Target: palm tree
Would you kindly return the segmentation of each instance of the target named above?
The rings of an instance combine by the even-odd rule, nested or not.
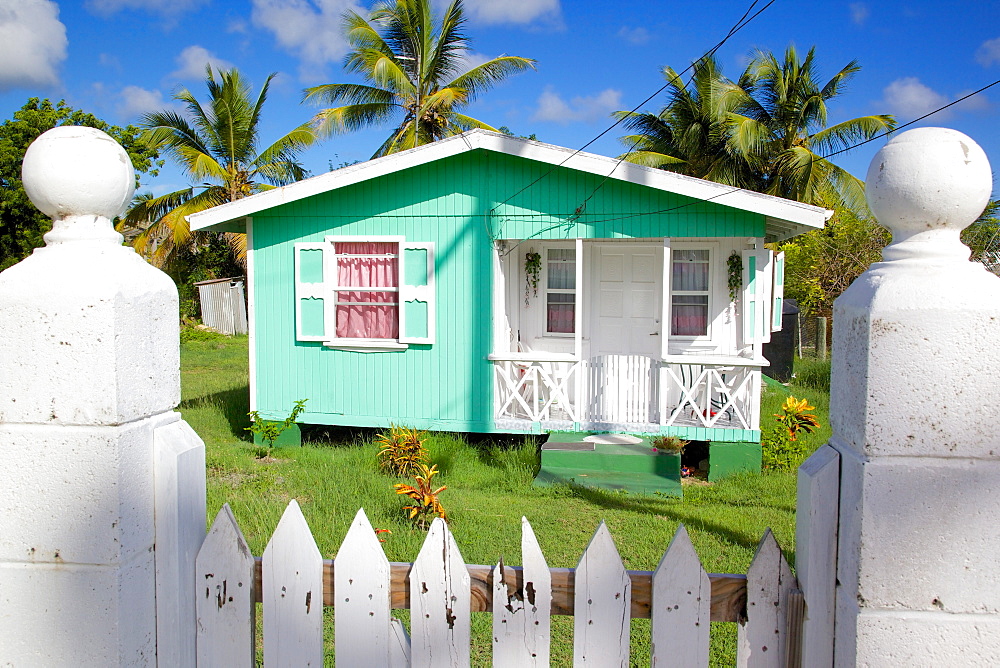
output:
[[[822,156],[845,149],[857,143],[891,131],[896,127],[895,119],[889,115],[874,115],[855,118],[827,127],[828,116],[827,101],[841,93],[861,67],[856,61],[851,61],[821,87],[816,79],[814,46],[802,60],[793,46],[788,46],[781,63],[772,52],[756,51],[738,84],[747,92],[747,103],[733,119],[732,142],[735,151],[758,157],[764,169],[764,192],[790,199],[832,208],[844,207],[866,213],[863,182]]]
[[[878,115],[856,118],[827,127],[827,101],[839,94],[861,67],[853,60],[822,87],[816,81],[814,47],[802,61],[793,46],[787,49],[782,63],[771,52],[757,51],[737,83],[724,77],[712,57],[697,61],[690,85],[684,85],[672,68],[664,68],[671,96],[660,114],[615,112],[634,133],[621,139],[632,150],[624,156],[626,160],[830,208],[846,207],[863,215],[866,211],[863,182],[822,156],[891,130],[896,126],[892,115]]]
[[[445,10],[439,24],[435,24],[429,0],[396,0],[375,5],[368,20],[351,10],[345,14],[344,27],[347,38],[353,49],[345,58],[345,71],[360,75],[371,84],[326,84],[306,89],[304,99],[322,104],[346,103],[320,111],[313,120],[318,132],[323,135],[352,130],[392,121],[398,124],[372,157],[378,157],[424,144],[474,128],[495,129],[485,123],[459,112],[480,94],[508,76],[535,67],[532,59],[504,55],[468,69],[469,40],[464,32],[465,16],[462,0],[454,0]]]
[[[170,156],[188,177],[201,184],[157,197],[146,194],[137,196],[131,209],[121,221],[120,226],[143,229],[132,243],[158,266],[168,266],[182,246],[200,243],[199,235],[192,235],[185,216],[304,178],[308,173],[297,160],[297,154],[315,140],[315,133],[308,122],[284,135],[262,151],[258,151],[261,112],[274,73],[268,77],[255,100],[249,86],[236,68],[218,72],[218,80],[210,65],[205,73],[209,97],[204,107],[188,89],[180,90],[173,98],[185,104],[186,116],[172,111],[163,111],[146,114],[141,120],[145,141]],[[229,239],[238,257],[245,262],[245,236],[232,234]]]
[[[662,73],[667,82],[669,101],[659,113],[617,111],[614,115],[633,133],[620,140],[631,149],[623,158],[631,162],[737,186],[755,189],[760,186],[760,179],[748,156],[735,151],[729,143],[733,116],[746,102],[746,91],[722,75],[721,70],[713,57],[705,57],[696,62],[690,84],[685,86],[680,75],[671,67],[664,67]]]

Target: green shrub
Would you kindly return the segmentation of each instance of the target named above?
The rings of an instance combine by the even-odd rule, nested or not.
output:
[[[180,331],[180,342],[185,343],[193,341],[199,341],[212,342],[226,340],[231,337],[214,330],[193,326],[183,325]]]
[[[761,443],[762,449],[762,468],[768,471],[787,472],[794,471],[809,455],[811,449],[801,441],[790,439],[787,429],[779,425],[769,425],[762,429]]]

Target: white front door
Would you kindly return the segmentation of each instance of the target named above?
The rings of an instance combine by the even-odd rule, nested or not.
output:
[[[656,363],[660,356],[663,255],[663,245],[630,245],[616,244],[595,244],[592,257],[594,302],[590,322],[590,362],[589,385],[591,397],[591,412],[596,422],[654,422],[656,405],[655,389]]]

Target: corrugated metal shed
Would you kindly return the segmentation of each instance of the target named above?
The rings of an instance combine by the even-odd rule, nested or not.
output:
[[[201,304],[202,320],[204,324],[225,334],[246,334],[248,330],[246,303],[244,296],[244,284],[242,278],[224,278],[198,282],[194,284],[199,290],[199,296]]]

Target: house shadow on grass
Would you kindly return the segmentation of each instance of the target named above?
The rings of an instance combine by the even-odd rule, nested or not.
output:
[[[237,387],[185,400],[180,403],[178,407],[181,410],[203,408],[215,408],[220,410],[229,427],[232,434],[237,440],[252,441],[252,437],[246,429],[250,426],[249,411],[249,388],[247,384]]]
[[[735,530],[704,518],[703,506],[686,506],[682,500],[669,500],[637,494],[623,494],[618,492],[588,487],[577,484],[570,485],[574,495],[601,508],[628,511],[654,515],[683,524],[690,529],[712,533],[728,542],[752,550],[756,549],[763,533],[759,535]],[[784,548],[783,550],[791,563],[794,559],[794,552]]]

